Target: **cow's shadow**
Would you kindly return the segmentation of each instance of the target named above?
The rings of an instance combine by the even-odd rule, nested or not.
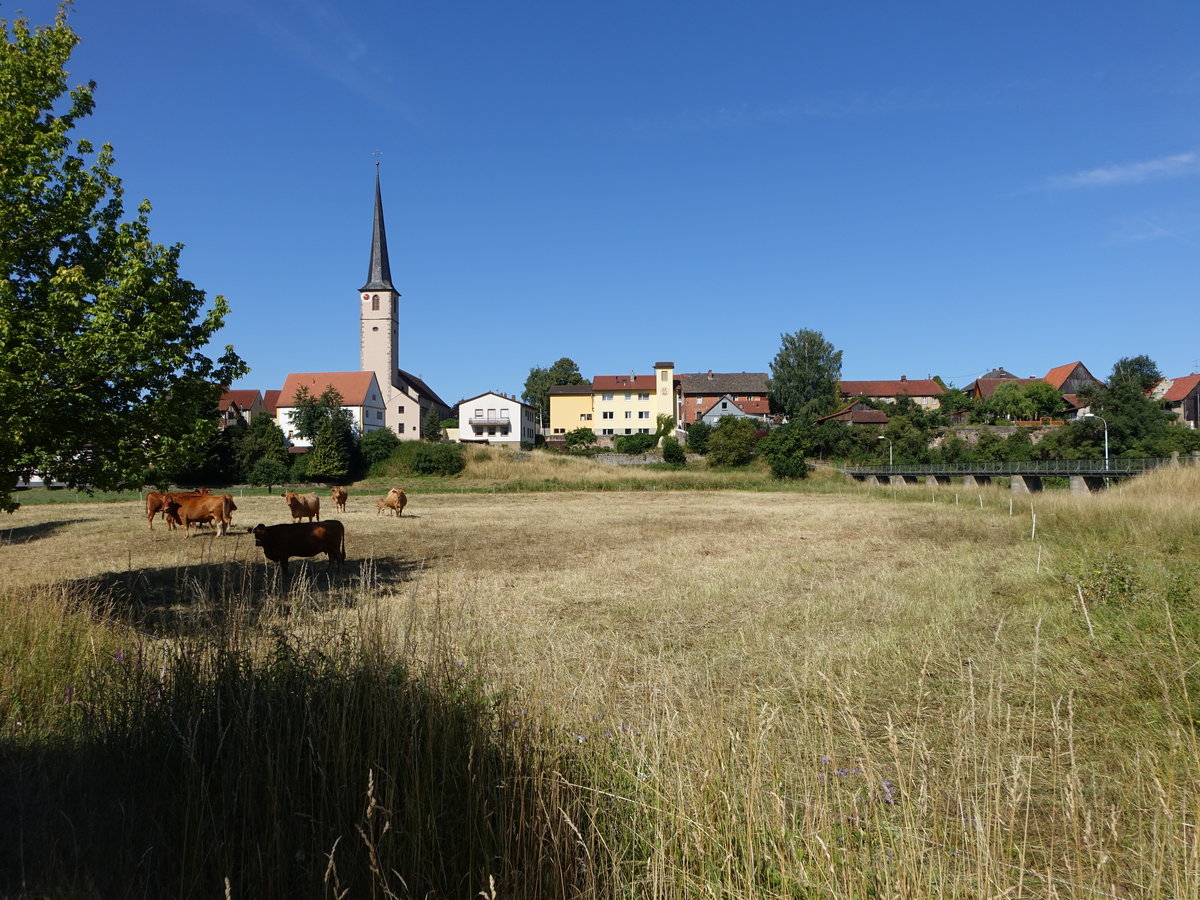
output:
[[[292,559],[286,578],[277,564],[260,561],[215,562],[184,566],[133,569],[75,579],[63,583],[64,595],[88,614],[126,624],[153,636],[204,635],[223,628],[251,625],[283,615],[300,617],[355,607],[372,596],[391,591],[410,579],[423,562],[391,558],[348,559],[340,568],[331,567],[324,559]]]
[[[90,519],[75,518],[68,521],[50,521],[6,528],[0,528],[0,545],[29,543],[53,536],[59,531],[83,521],[90,521]]]

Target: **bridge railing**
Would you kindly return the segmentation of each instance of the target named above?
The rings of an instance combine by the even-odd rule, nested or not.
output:
[[[1117,476],[1138,474],[1163,466],[1175,464],[1181,465],[1200,464],[1195,456],[1172,458],[1127,458],[1060,460],[1009,461],[920,464],[902,464],[846,467],[844,471],[851,476],[880,475],[930,475],[953,476],[959,475],[990,476],[1023,475],[1065,476],[1074,475]]]

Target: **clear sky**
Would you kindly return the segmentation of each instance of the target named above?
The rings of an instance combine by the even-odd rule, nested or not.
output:
[[[519,394],[530,369],[569,355],[587,376],[649,371],[657,360],[672,360],[680,371],[766,371],[784,332],[814,328],[843,352],[844,379],[940,376],[959,387],[996,365],[1026,377],[1078,359],[1103,378],[1119,357],[1148,353],[1169,377],[1200,370],[1200,7],[1196,0],[1052,2],[778,2],[279,0],[77,0],[69,21],[84,40],[70,61],[71,82],[97,81],[97,111],[77,133],[113,144],[130,211],[148,197],[155,240],[183,244],[182,273],[210,295],[224,294],[233,309],[222,335],[253,368],[239,387],[279,388],[289,371],[358,370],[358,289],[366,279],[377,150],[394,282],[401,294],[401,367],[422,377],[449,403],[490,390]],[[0,17],[51,22],[55,2],[0,0]]]

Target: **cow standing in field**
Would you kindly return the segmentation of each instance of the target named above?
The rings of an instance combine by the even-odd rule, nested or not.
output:
[[[377,517],[382,514],[384,509],[390,510],[390,514],[394,516],[402,516],[404,507],[406,506],[407,500],[406,494],[402,489],[396,488],[392,488],[385,497],[381,498],[377,501]]]
[[[185,537],[190,537],[190,526],[214,521],[218,535],[225,535],[232,520],[232,513],[237,507],[231,495],[194,494],[168,495],[165,509],[168,522],[176,522],[184,527]]]
[[[153,531],[153,520],[156,514],[161,513],[167,523],[169,530],[173,530],[179,523],[179,518],[168,509],[168,504],[173,500],[198,496],[209,496],[211,491],[207,488],[196,488],[189,492],[163,493],[152,491],[147,494],[146,503],[146,512],[149,528]]]
[[[160,513],[165,513],[165,495],[159,492],[152,491],[147,494],[146,501],[146,516],[150,530],[153,530],[153,523],[154,517]]]
[[[286,578],[288,570],[288,558],[293,557],[311,557],[326,552],[331,567],[335,565],[340,568],[345,560],[345,528],[339,520],[327,520],[326,522],[282,524],[270,526],[259,524],[252,530],[256,545],[262,547],[266,559],[280,563],[282,575]]]
[[[310,493],[302,495],[289,491],[284,494],[283,499],[288,504],[294,524],[302,518],[307,518],[310,523],[315,519],[320,523],[319,499],[315,493]]]
[[[345,512],[348,494],[346,488],[341,486],[333,486],[331,489],[331,495],[335,505],[335,509],[340,512]]]

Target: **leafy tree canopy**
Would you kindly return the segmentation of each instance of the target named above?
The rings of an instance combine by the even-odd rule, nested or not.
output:
[[[775,478],[782,479],[804,478],[808,472],[807,456],[814,441],[813,428],[798,422],[791,422],[776,429],[758,442],[757,452],[766,459]]]
[[[541,424],[545,427],[549,422],[549,391],[551,387],[559,385],[586,385],[590,382],[581,375],[578,365],[570,358],[564,356],[548,367],[532,367],[525,382],[522,400],[537,410]]]
[[[990,410],[996,415],[1004,418],[1020,420],[1035,420],[1061,412],[1065,405],[1061,393],[1050,384],[1040,379],[1023,384],[1013,381],[999,384],[988,404]]]
[[[1136,386],[1143,393],[1150,391],[1163,377],[1156,363],[1148,356],[1143,354],[1138,356],[1121,358],[1114,364],[1109,381],[1109,387],[1117,387],[1126,383]]]
[[[752,419],[724,415],[719,421],[709,437],[707,459],[710,466],[740,466],[748,464],[754,457],[758,434],[757,425]]]
[[[334,387],[329,386],[318,396],[314,397],[307,386],[302,385],[291,400],[293,408],[289,413],[293,430],[298,437],[309,440],[315,440],[319,432],[321,424],[327,419],[344,425],[347,429],[352,428],[352,418],[349,410],[343,408],[343,397]]]
[[[216,430],[215,408],[223,387],[248,371],[230,346],[215,363],[202,352],[221,326],[229,307],[220,295],[209,306],[205,294],[178,274],[181,245],[163,246],[151,240],[146,201],[132,221],[124,221],[123,191],[111,147],[69,137],[74,127],[94,110],[94,83],[68,90],[65,65],[79,38],[68,25],[65,5],[52,25],[30,28],[26,19],[0,20],[4,38],[0,46],[0,509],[16,509],[12,493],[19,475],[42,471],[68,483],[108,489],[138,483],[149,466],[172,472],[184,466]]]
[[[784,414],[790,419],[806,423],[835,410],[839,402],[842,354],[817,331],[802,330],[794,333],[781,335],[781,348],[770,365],[769,396],[773,409]]]

